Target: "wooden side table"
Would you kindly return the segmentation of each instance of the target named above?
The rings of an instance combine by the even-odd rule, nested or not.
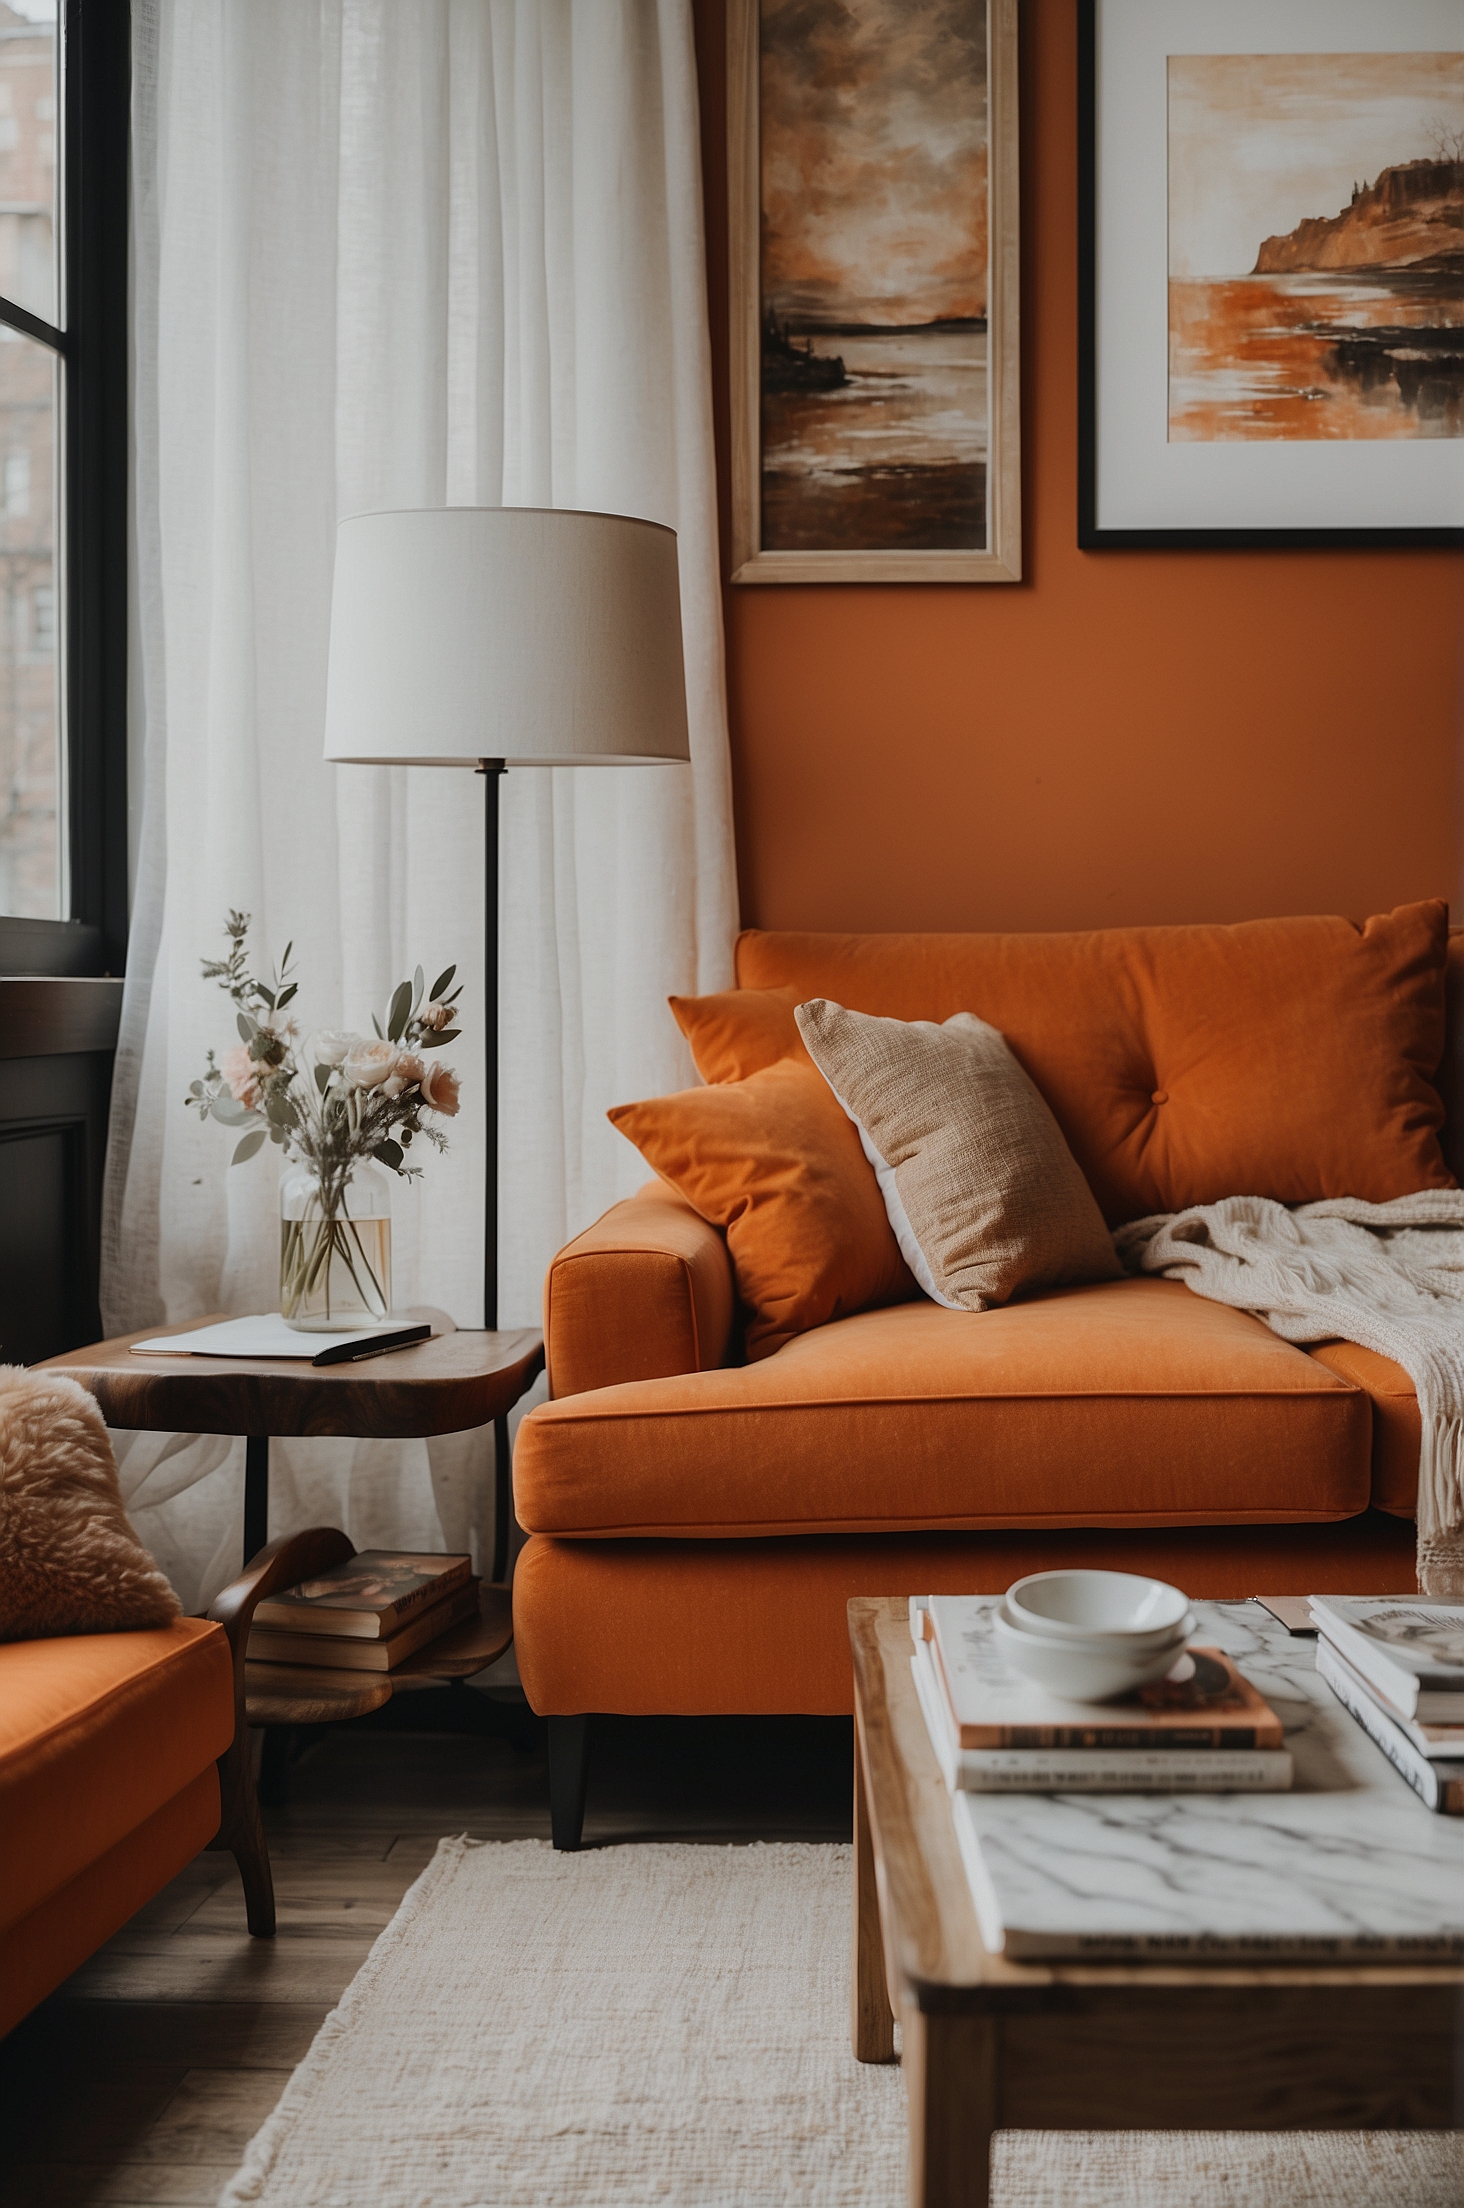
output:
[[[432,1323],[432,1338],[363,1362],[318,1368],[305,1361],[135,1354],[131,1342],[214,1323],[223,1313],[170,1328],[146,1329],[45,1360],[44,1368],[65,1372],[90,1390],[110,1426],[133,1430],[242,1435],[246,1440],[243,1561],[246,1567],[268,1540],[269,1441],[273,1437],[423,1438],[491,1425],[495,1428],[495,1535],[492,1580],[501,1582],[506,1574],[511,1497],[507,1415],[544,1367],[543,1340],[538,1330],[456,1330],[444,1313],[423,1308],[400,1314],[406,1320]]]

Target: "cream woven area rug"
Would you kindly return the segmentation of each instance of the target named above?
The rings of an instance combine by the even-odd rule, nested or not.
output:
[[[313,2044],[220,2202],[228,2208],[874,2208],[903,2208],[904,2100],[899,2068],[855,2064],[846,2037],[851,1850],[829,1845],[634,1845],[558,1856],[544,1843],[476,1844],[445,1840]],[[1464,2140],[1459,2135],[1011,2134],[998,2138],[993,2193],[1001,2208],[1453,2208],[1464,2198]]]

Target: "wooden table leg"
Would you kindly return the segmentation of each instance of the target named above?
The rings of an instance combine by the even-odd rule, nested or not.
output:
[[[246,1441],[243,1552],[243,1565],[245,1570],[268,1541],[269,1465],[269,1437],[264,1435],[248,1435]]]
[[[922,2013],[912,2002],[903,2009],[903,2060],[908,2112],[910,2208],[988,2208],[990,2196],[990,2155],[992,2134],[998,2126],[999,2090],[998,2026],[988,2017]]]
[[[863,2063],[886,2063],[894,2058],[894,2018],[888,1996],[873,1849],[869,1824],[863,1758],[856,1724],[853,1795],[854,1874],[853,1947],[851,1966],[851,2026],[854,2057]]]

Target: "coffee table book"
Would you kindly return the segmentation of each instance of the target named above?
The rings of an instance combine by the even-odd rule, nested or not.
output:
[[[991,1629],[1000,1597],[911,1597],[911,1637],[930,1652],[963,1749],[1281,1750],[1284,1741],[1281,1721],[1221,1649],[1194,1649],[1195,1677],[1178,1685],[1167,1681],[1117,1703],[1096,1705],[1065,1700],[1016,1673],[1004,1660]]]
[[[917,1692],[941,1770],[951,1791],[1006,1792],[1164,1793],[1245,1789],[1284,1791],[1292,1782],[1292,1758],[1283,1750],[1190,1749],[1179,1745],[962,1749],[929,1643],[917,1644],[912,1660]]]
[[[1364,1678],[1323,1638],[1317,1646],[1317,1671],[1346,1709],[1429,1809],[1449,1816],[1464,1816],[1464,1761],[1459,1758],[1459,1743],[1456,1736],[1451,1761],[1448,1747],[1428,1740],[1424,1728],[1386,1712]]]
[[[1464,1722],[1464,1605],[1383,1597],[1313,1596],[1309,1603],[1319,1629],[1394,1708],[1421,1721]]]
[[[472,1559],[466,1554],[370,1550],[358,1552],[330,1570],[261,1602],[255,1612],[254,1625],[275,1630],[374,1640],[389,1639],[410,1617],[440,1601],[469,1580]]]
[[[417,1614],[387,1639],[376,1640],[252,1627],[247,1650],[249,1662],[385,1673],[393,1671],[409,1657],[463,1621],[479,1613],[478,1583],[470,1578],[443,1599]]]

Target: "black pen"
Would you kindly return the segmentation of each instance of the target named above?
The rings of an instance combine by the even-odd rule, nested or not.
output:
[[[430,1337],[432,1327],[427,1323],[419,1323],[364,1341],[360,1337],[326,1348],[311,1359],[313,1367],[326,1367],[340,1363],[361,1361],[405,1347]]]

